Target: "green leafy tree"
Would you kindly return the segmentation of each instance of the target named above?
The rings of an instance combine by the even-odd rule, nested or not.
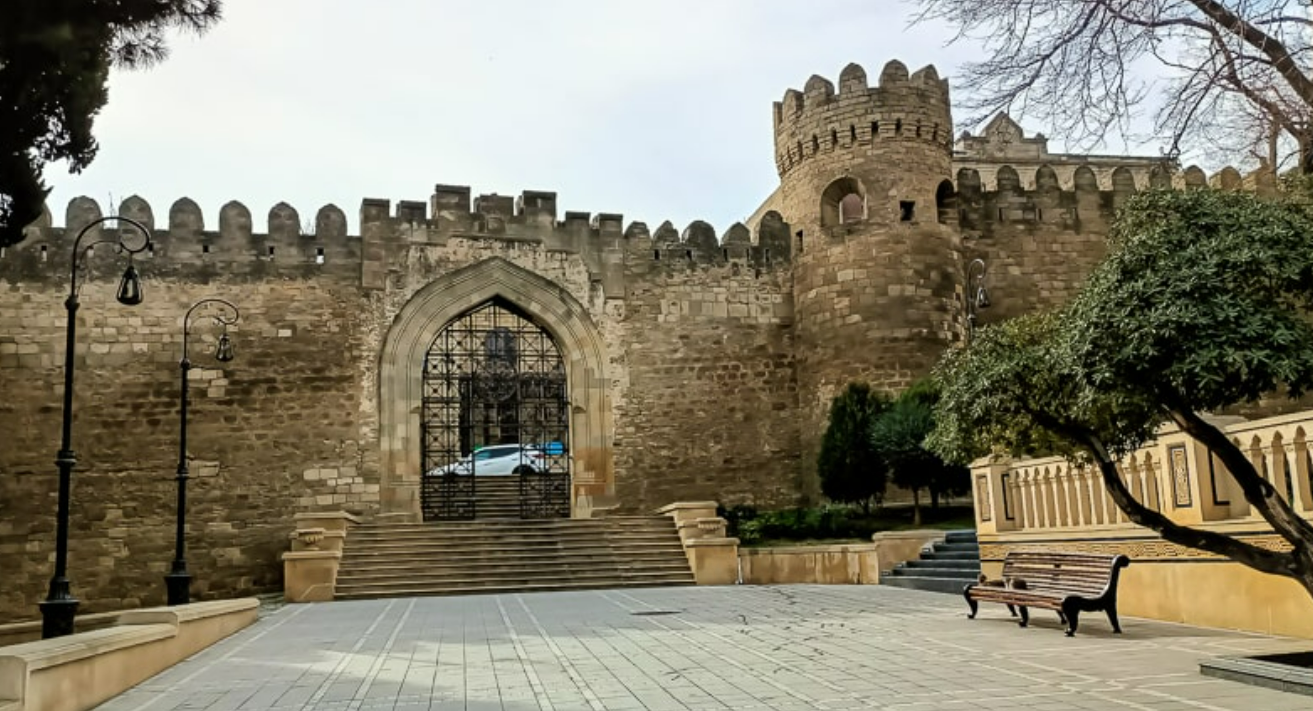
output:
[[[933,381],[928,379],[916,382],[898,397],[887,410],[873,420],[869,433],[871,444],[878,456],[885,462],[894,484],[911,491],[913,496],[914,525],[922,525],[921,496],[922,489],[930,492],[933,504],[936,508],[940,494],[963,490],[963,483],[969,483],[969,470],[960,464],[947,462],[937,453],[927,448],[924,441],[934,428],[934,407],[939,395]]]
[[[40,175],[45,164],[67,159],[71,172],[80,172],[93,161],[98,147],[93,135],[93,120],[107,101],[107,82],[111,66],[134,68],[149,66],[167,57],[166,32],[177,29],[203,32],[220,19],[221,0],[5,0],[0,25],[0,246],[15,244],[23,239],[23,229],[41,216],[48,189]]]
[[[1170,542],[1222,555],[1260,571],[1294,578],[1313,594],[1313,525],[1298,515],[1236,445],[1202,414],[1280,392],[1299,398],[1313,382],[1313,324],[1307,316],[1313,301],[1313,216],[1300,199],[1263,200],[1250,195],[1201,189],[1184,192],[1152,191],[1131,199],[1113,226],[1110,253],[1071,305],[1060,313],[1028,316],[982,330],[970,348],[952,351],[935,368],[943,392],[931,448],[962,462],[1000,447],[1015,453],[1057,452],[1087,459],[1096,465],[1113,501],[1133,522],[1153,529]],[[1171,421],[1208,448],[1230,471],[1247,501],[1294,549],[1287,552],[1266,550],[1222,533],[1179,524],[1136,501],[1117,472],[1116,459],[1153,438],[1157,426]]]
[[[832,400],[827,428],[822,439],[817,463],[822,493],[832,501],[860,504],[864,513],[869,514],[871,503],[882,499],[886,486],[887,473],[883,460],[873,452],[868,433],[873,419],[889,407],[889,399],[881,393],[872,391],[868,384],[854,382]]]

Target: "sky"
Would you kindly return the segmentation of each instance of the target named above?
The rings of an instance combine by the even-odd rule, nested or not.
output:
[[[680,228],[700,218],[722,231],[750,214],[778,184],[772,146],[772,103],[816,73],[835,81],[848,61],[862,64],[873,79],[887,60],[900,59],[913,71],[931,62],[948,79],[974,49],[967,45],[945,46],[950,35],[944,27],[908,25],[914,8],[904,0],[668,0],[653,4],[616,0],[225,0],[225,19],[202,37],[174,36],[170,59],[152,69],[111,74],[108,104],[96,121],[99,155],[85,172],[71,176],[63,163],[45,171],[56,225],[70,199],[87,194],[105,206],[135,194],[149,201],[162,228],[173,200],[186,196],[199,203],[212,230],[221,205],[236,198],[250,207],[259,232],[270,207],[283,200],[297,209],[304,223],[328,202],[344,209],[354,234],[362,198],[427,201],[436,183],[470,185],[475,193],[517,195],[525,189],[557,192],[559,218],[567,211],[617,212],[653,227],[668,219]]]

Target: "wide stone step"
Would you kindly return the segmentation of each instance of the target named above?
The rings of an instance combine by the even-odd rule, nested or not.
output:
[[[514,571],[538,572],[543,571],[610,569],[665,569],[669,568],[688,569],[687,559],[681,555],[656,558],[638,558],[600,562],[598,558],[560,561],[553,559],[546,566],[541,559],[477,559],[418,561],[408,564],[403,561],[357,561],[342,567],[338,576],[360,577],[377,575],[382,576],[435,574],[453,571],[493,571],[497,572]]]
[[[914,568],[897,566],[888,573],[895,576],[908,577],[925,577],[958,579],[968,582],[978,580],[979,570],[954,568],[925,567],[919,566]]]
[[[559,581],[551,583],[535,583],[527,585],[506,586],[497,584],[438,587],[407,587],[363,589],[337,593],[336,599],[344,600],[398,597],[444,596],[481,594],[520,593],[624,588],[673,587],[692,586],[694,582],[691,573],[687,579],[679,579],[656,577],[648,579],[626,579],[606,581]]]
[[[508,537],[467,538],[457,539],[445,538],[398,541],[383,540],[366,542],[348,541],[346,550],[366,551],[418,549],[453,551],[521,548],[527,550],[553,550],[595,546],[616,547],[633,546],[637,548],[647,548],[655,546],[679,546],[679,540],[675,537],[589,537],[531,538],[506,536]]]
[[[463,565],[475,563],[502,565],[528,561],[545,566],[558,563],[575,564],[590,561],[613,559],[623,561],[658,561],[673,560],[687,562],[686,554],[679,548],[660,548],[629,550],[599,547],[577,550],[542,553],[515,550],[464,552],[458,554],[450,552],[402,552],[382,554],[344,554],[342,568],[373,567],[393,567],[404,566],[415,568],[446,564],[456,564]]]
[[[466,576],[442,576],[401,578],[393,577],[380,580],[364,579],[340,580],[336,588],[338,592],[358,592],[364,589],[465,587],[492,586],[515,587],[569,582],[614,584],[628,580],[646,580],[651,579],[676,580],[693,579],[691,571],[685,570],[600,569],[576,571],[569,575],[563,575],[549,571],[511,575],[490,575],[475,570]]]
[[[967,582],[971,582],[956,578],[925,577],[896,575],[887,577],[882,576],[880,580],[881,584],[902,588],[932,592],[961,595]]]
[[[937,552],[923,552],[920,559],[927,560],[979,560],[979,554],[968,552]]]
[[[688,565],[688,560],[683,551],[653,551],[640,554],[615,554],[611,551],[598,551],[587,554],[548,556],[509,553],[496,555],[430,556],[363,556],[359,558],[343,559],[342,571],[419,571],[423,569],[454,567],[467,568],[472,567],[487,568],[489,564],[499,568],[517,567],[524,565],[540,568],[550,568],[554,565],[570,565],[574,567],[598,567],[610,561],[623,565],[670,564]]]
[[[654,562],[641,565],[623,565],[575,564],[555,565],[545,569],[540,566],[524,565],[499,567],[493,570],[476,566],[452,566],[444,568],[420,568],[385,572],[378,570],[358,571],[344,568],[338,575],[337,583],[339,590],[356,584],[369,585],[402,584],[412,581],[417,584],[443,584],[468,580],[515,582],[560,579],[586,579],[598,577],[622,577],[632,574],[662,574],[681,575],[689,572],[686,560],[661,563]]]
[[[931,548],[936,552],[961,552],[979,555],[979,546],[975,543],[935,543]]]
[[[941,568],[964,569],[978,572],[980,568],[980,564],[978,560],[953,560],[949,559],[927,560],[924,559],[920,560],[909,560],[902,564],[910,568],[930,567]]]
[[[464,532],[493,530],[498,531],[577,532],[597,533],[619,531],[661,531],[676,533],[676,527],[668,522],[639,522],[624,524],[599,524],[561,523],[562,519],[531,519],[509,518],[505,519],[486,519],[390,529],[360,528],[353,529],[348,533],[354,536],[379,537],[400,536],[420,534],[456,534]]]

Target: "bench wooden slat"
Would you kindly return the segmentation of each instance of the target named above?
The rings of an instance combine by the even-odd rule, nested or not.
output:
[[[976,617],[978,601],[1006,604],[1014,615],[1019,608],[1022,628],[1028,625],[1028,607],[1056,610],[1067,625],[1066,636],[1072,636],[1076,632],[1079,614],[1084,611],[1105,611],[1115,632],[1120,632],[1116,609],[1116,593],[1120,569],[1130,564],[1129,558],[1122,555],[1083,554],[1045,551],[1011,551],[1005,557],[1001,580],[967,584],[963,594],[971,609],[969,618]]]

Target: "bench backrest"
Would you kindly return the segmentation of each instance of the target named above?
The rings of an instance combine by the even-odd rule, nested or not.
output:
[[[1121,568],[1129,564],[1129,559],[1123,555],[1111,555],[1030,551],[1011,551],[1006,554],[1003,567],[1002,576],[1005,581],[1025,580],[1025,588],[1042,591],[1060,591],[1093,598],[1102,596],[1115,584]]]

